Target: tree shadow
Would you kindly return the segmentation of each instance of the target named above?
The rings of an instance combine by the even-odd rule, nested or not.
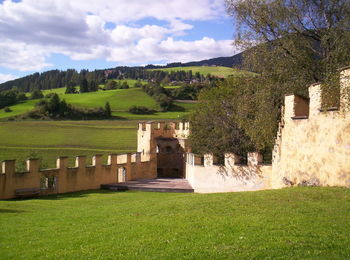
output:
[[[175,104],[172,104],[169,110],[169,111],[174,112],[185,112],[186,110],[185,108]]]
[[[5,213],[23,213],[27,211],[21,210],[7,209],[0,209],[0,214]]]
[[[91,190],[72,192],[60,194],[56,194],[44,195],[34,198],[37,200],[63,200],[73,198],[81,198],[86,197],[93,194],[105,194],[116,193],[114,192],[109,190],[105,190],[99,189],[101,190]]]

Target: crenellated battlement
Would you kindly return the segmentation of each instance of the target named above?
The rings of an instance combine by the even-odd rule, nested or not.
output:
[[[350,87],[350,67],[340,70],[340,94],[339,92],[340,99],[340,107],[336,107],[322,108],[322,86],[320,83],[316,83],[312,84],[309,88],[309,99],[296,95],[289,95],[285,96],[285,104],[284,119],[289,120],[294,120],[314,118],[325,112],[330,112],[337,111],[348,112],[349,108],[350,94],[349,95]]]
[[[309,100],[295,95],[289,95],[285,97],[285,107],[281,122],[279,126],[274,148],[273,153],[273,166],[272,170],[271,187],[276,188],[294,185],[315,185],[346,186],[350,187],[350,173],[348,169],[350,168],[350,116],[349,112],[350,78],[350,66],[340,70],[340,94],[339,107],[334,107],[322,108],[322,85],[319,83],[312,84],[309,88]]]
[[[153,136],[160,136],[178,138],[187,138],[189,134],[189,122],[182,121],[172,122],[158,122],[150,121],[148,122],[140,122],[138,125],[138,131],[141,135],[149,133]]]
[[[87,161],[87,156],[79,156],[75,157],[75,166],[69,167],[68,162],[69,158],[62,156],[56,159],[56,168],[48,169],[40,169],[39,160],[33,158],[26,161],[26,172],[16,172],[16,160],[6,160],[1,163],[0,180],[0,199],[6,199],[24,196],[56,194],[93,189],[99,189],[101,185],[109,183],[115,183],[140,178],[154,178],[156,170],[156,161],[149,161],[141,162],[140,157],[140,153],[130,153],[126,154],[112,154],[108,156],[107,165],[102,162],[103,155],[99,154],[93,156],[89,165]]]

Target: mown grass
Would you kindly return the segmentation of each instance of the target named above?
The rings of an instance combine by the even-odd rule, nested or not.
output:
[[[19,165],[23,167],[23,161],[29,157],[38,157],[42,158],[42,167],[54,167],[56,158],[60,156],[70,156],[70,165],[73,166],[74,160],[74,156],[81,155],[91,156],[95,154],[104,154],[106,160],[106,156],[111,153],[119,153],[132,152],[136,151],[137,133],[137,121],[17,121],[12,122],[2,122],[0,125],[0,160],[13,159],[17,159]]]
[[[266,191],[216,194],[184,194],[127,192],[117,193],[102,191],[81,192],[64,195],[27,200],[0,201],[0,254],[2,259],[349,259],[350,255],[350,190],[341,188],[289,188],[287,189]]]
[[[248,71],[242,70],[226,67],[219,66],[215,67],[207,66],[193,66],[189,67],[175,67],[171,68],[153,69],[151,70],[158,70],[171,72],[169,71],[179,71],[183,70],[186,71],[192,70],[193,74],[197,72],[205,76],[208,74],[215,76],[223,77],[227,77],[231,75],[235,76],[240,75],[254,75],[254,73]]]

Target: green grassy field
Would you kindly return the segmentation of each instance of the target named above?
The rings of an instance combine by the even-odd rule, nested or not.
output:
[[[350,259],[350,190],[342,188],[302,188],[298,187],[279,190],[215,194],[187,194],[124,192],[116,193],[104,191],[81,192],[64,195],[25,200],[0,201],[0,259]]]
[[[23,161],[29,157],[38,157],[42,158],[42,167],[47,168],[54,167],[57,156],[70,156],[70,166],[74,166],[74,156],[81,155],[86,155],[90,157],[95,154],[104,154],[104,160],[106,160],[106,156],[111,153],[116,153],[135,152],[137,139],[137,121],[120,121],[115,120],[113,121],[32,121],[2,122],[0,125],[0,161],[8,159],[17,159],[18,163],[20,169],[24,167]]]
[[[151,70],[172,71],[178,71],[182,70],[187,71],[192,70],[193,73],[199,72],[201,74],[206,76],[208,74],[221,77],[227,77],[230,75],[254,75],[254,73],[242,70],[231,68],[219,66],[215,67],[207,66],[194,66],[190,67],[177,67],[169,68],[157,69],[153,69]]]
[[[122,117],[126,119],[176,119],[187,115],[193,107],[184,107],[183,111],[159,112],[153,115],[137,115],[127,112],[130,107],[135,105],[140,106],[144,106],[156,110],[160,109],[156,101],[140,89],[136,88],[114,90],[93,92],[78,94],[65,94],[65,88],[58,88],[60,89],[47,90],[43,91],[45,95],[49,93],[55,93],[59,94],[60,98],[76,106],[89,108],[96,107],[104,107],[106,101],[110,103],[112,111],[112,115]],[[0,111],[0,119],[4,119],[13,116],[20,115],[33,109],[38,100],[29,100],[9,107],[13,112],[4,112],[3,108]],[[181,107],[183,107],[182,104],[175,104]]]

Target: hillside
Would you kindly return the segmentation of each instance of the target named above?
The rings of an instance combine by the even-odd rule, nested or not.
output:
[[[183,66],[179,67],[175,67],[161,68],[149,69],[156,72],[157,70],[170,72],[173,71],[189,71],[191,70],[193,74],[197,73],[198,72],[202,75],[206,76],[206,75],[210,74],[214,76],[221,77],[225,78],[231,75],[233,76],[240,75],[245,75],[249,74],[253,75],[253,73],[247,71],[231,68],[220,66],[191,66],[185,67],[187,66]]]
[[[148,115],[138,115],[129,113],[128,110],[131,106],[144,106],[158,111],[160,108],[156,101],[139,88],[121,89],[83,93],[79,94],[65,94],[65,88],[57,88],[59,89],[46,90],[42,91],[44,95],[51,93],[57,93],[61,99],[65,100],[69,103],[79,107],[89,108],[98,107],[103,107],[107,101],[109,102],[111,107],[113,116],[123,119],[174,119],[181,118],[194,108],[196,104],[190,104],[174,102],[175,107],[179,107],[178,111],[158,112]],[[3,108],[0,111],[0,119],[4,119],[23,114],[33,109],[35,105],[39,100],[28,100],[9,107],[12,112],[5,112]]]
[[[200,61],[195,61],[184,63],[179,62],[171,63],[168,64],[164,66],[149,65],[145,67],[149,69],[164,68],[181,67],[202,66],[219,66],[231,68],[233,67],[236,68],[241,68],[242,66],[243,60],[243,56],[244,52],[242,52],[235,55],[228,57],[220,57],[202,60]]]

